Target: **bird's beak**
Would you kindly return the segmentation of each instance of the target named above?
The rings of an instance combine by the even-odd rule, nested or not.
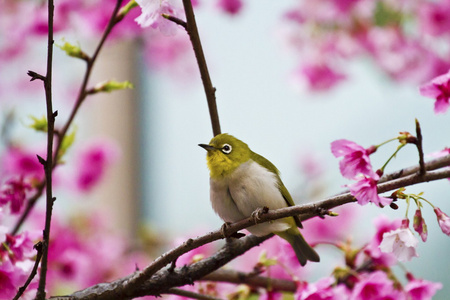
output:
[[[208,151],[210,151],[216,149],[212,146],[207,144],[201,144],[197,145],[203,148]]]

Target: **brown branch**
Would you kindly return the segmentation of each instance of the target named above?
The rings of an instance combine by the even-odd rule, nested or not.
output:
[[[193,292],[177,288],[171,288],[164,294],[171,294],[185,297],[194,299],[207,300],[220,300],[222,299],[211,296],[203,294]]]
[[[207,100],[210,116],[212,127],[214,137],[215,136],[221,133],[220,125],[217,107],[215,93],[216,89],[213,87],[209,73],[200,38],[196,23],[195,17],[192,5],[190,0],[183,0],[183,4],[185,12],[186,18],[186,24],[185,28],[190,38],[200,71],[201,77],[205,92]]]
[[[201,280],[234,283],[239,284],[243,283],[253,287],[257,287],[264,288],[268,290],[272,290],[290,292],[295,292],[297,287],[296,283],[293,281],[274,278],[265,277],[232,270],[219,269],[211,273],[200,279]]]
[[[172,268],[162,269],[167,265],[174,261],[178,256],[207,243],[223,238],[223,232],[228,235],[255,224],[255,219],[250,217],[230,225],[223,229],[217,230],[195,239],[190,239],[181,245],[167,252],[159,257],[145,269],[113,282],[100,284],[75,293],[69,296],[53,298],[57,299],[96,299],[96,300],[117,298],[124,299],[147,295],[159,295],[174,287],[189,284],[204,277],[238,256],[272,236],[258,237],[251,235],[238,240],[233,240],[212,256],[199,262],[186,267],[171,269]],[[299,215],[304,220],[314,217],[321,211],[330,209],[356,200],[351,194],[347,193],[328,198],[314,203],[299,205],[271,211],[260,216],[258,223],[290,216]],[[450,177],[450,167],[440,170],[428,172],[424,175],[414,174],[400,178],[391,180],[378,185],[378,192],[381,193],[420,183],[443,179]],[[449,157],[443,157],[443,161]]]
[[[41,269],[36,299],[41,300],[45,299],[46,291],[45,293],[48,257],[48,251],[50,240],[50,229],[54,199],[52,191],[53,148],[54,130],[54,125],[57,112],[53,112],[52,93],[52,73],[53,51],[53,46],[54,42],[53,37],[53,28],[54,6],[53,0],[48,0],[48,33],[47,56],[47,69],[44,81],[44,86],[46,99],[47,121],[47,155],[46,160],[40,159],[40,161],[44,167],[46,184],[45,188],[46,192],[46,211],[45,224],[43,232],[42,253]]]

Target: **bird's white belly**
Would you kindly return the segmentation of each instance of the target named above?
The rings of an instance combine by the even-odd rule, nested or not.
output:
[[[213,209],[225,222],[235,222],[250,216],[257,209],[265,206],[272,210],[288,206],[286,202],[278,188],[278,184],[276,175],[252,160],[250,160],[240,166],[230,175],[218,180],[214,179],[210,179],[210,197]],[[258,236],[266,235],[272,232],[279,232],[287,230],[289,226],[284,220],[277,220],[246,228],[252,233]]]

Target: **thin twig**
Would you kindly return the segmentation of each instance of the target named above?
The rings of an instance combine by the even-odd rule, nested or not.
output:
[[[184,21],[176,17],[166,14],[162,14],[163,17],[177,24],[178,25],[182,26],[186,31],[187,29],[187,23]]]
[[[221,300],[221,298],[217,298],[212,296],[202,294],[177,288],[171,288],[165,293],[163,294],[171,294],[185,297],[194,299],[205,300]]]
[[[53,112],[52,93],[52,72],[53,50],[53,28],[54,6],[53,0],[48,0],[48,34],[47,57],[47,69],[44,84],[46,100],[47,118],[47,156],[45,161],[40,160],[43,165],[45,172],[46,188],[46,211],[45,224],[43,232],[42,254],[41,269],[36,299],[41,300],[45,299],[46,291],[45,293],[48,257],[48,252],[50,240],[50,229],[54,199],[52,192],[53,149],[54,129],[54,125],[57,112]]]
[[[216,90],[212,84],[207,65],[202,46],[199,34],[197,27],[194,13],[192,5],[190,0],[183,0],[183,4],[185,12],[186,18],[186,26],[184,26],[190,38],[200,71],[201,77],[205,92],[207,100],[211,121],[213,133],[214,137],[215,136],[221,133],[220,125],[216,101],[215,92]]]
[[[42,257],[42,254],[43,246],[42,242],[37,242],[39,243],[35,244],[33,248],[37,250],[37,253],[35,262],[32,271],[29,276],[27,280],[23,286],[19,288],[19,290],[15,297],[14,296],[13,300],[17,300],[20,299],[20,298],[36,275],[37,273],[38,267]]]

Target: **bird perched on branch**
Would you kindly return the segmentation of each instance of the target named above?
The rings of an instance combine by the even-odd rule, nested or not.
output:
[[[198,144],[207,151],[207,164],[210,171],[210,198],[214,211],[226,222],[235,222],[251,216],[256,210],[265,207],[272,209],[277,209],[294,205],[293,199],[282,182],[277,168],[267,159],[251,150],[246,143],[228,134],[219,134],[212,139],[209,144]],[[259,224],[247,228],[251,233],[257,236],[262,236],[274,233],[289,242],[302,266],[308,261],[320,262],[319,256],[315,251],[304,239],[297,227],[301,227],[300,220],[296,217],[288,217]]]

